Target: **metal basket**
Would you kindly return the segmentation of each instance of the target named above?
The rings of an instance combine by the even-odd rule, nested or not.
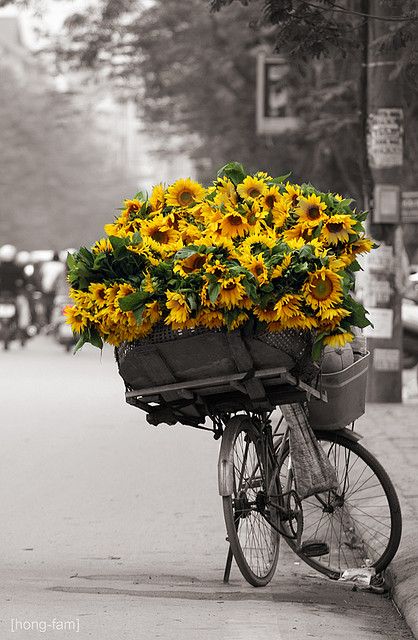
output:
[[[313,398],[308,402],[309,416],[309,421],[313,430],[337,430],[345,427],[365,413],[366,388],[369,359],[370,353],[368,353],[341,371],[330,373],[321,373],[321,388],[327,392],[328,403]]]

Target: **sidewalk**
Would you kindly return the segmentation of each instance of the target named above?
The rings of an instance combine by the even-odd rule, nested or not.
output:
[[[414,635],[418,640],[418,538],[417,534],[418,506],[418,393],[410,392],[411,384],[409,384],[409,392],[403,404],[369,404],[366,408],[366,413],[357,423],[357,429],[364,437],[362,443],[375,454],[390,476],[395,485],[401,505],[403,520],[403,533],[400,547],[388,570],[388,576],[392,584],[392,595],[394,600]]]

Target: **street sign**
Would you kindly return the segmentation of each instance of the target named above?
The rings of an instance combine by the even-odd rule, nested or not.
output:
[[[283,132],[297,128],[299,123],[298,119],[290,115],[288,96],[287,77],[289,70],[289,66],[285,58],[278,56],[267,56],[263,53],[259,53],[257,60],[256,112],[256,128],[258,134],[282,134]]]
[[[411,223],[418,222],[418,191],[403,191],[401,199],[401,211],[402,221],[407,223]]]
[[[399,108],[379,108],[374,112],[370,113],[368,119],[368,129],[367,144],[370,166],[376,169],[403,166],[403,109]]]
[[[376,184],[374,190],[373,222],[376,223],[387,223],[396,224],[400,222],[400,189],[398,185],[384,184]]]

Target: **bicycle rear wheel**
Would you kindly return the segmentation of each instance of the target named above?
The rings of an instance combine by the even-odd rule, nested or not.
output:
[[[277,473],[271,446],[267,443],[266,437],[248,416],[240,415],[231,419],[226,428],[223,437],[220,454],[220,461],[233,461],[233,487],[231,495],[223,496],[223,507],[228,539],[233,555],[244,578],[255,587],[264,586],[271,580],[277,565],[279,549],[279,535],[274,527],[278,522],[278,495],[272,495],[272,486],[279,487],[278,480],[271,482],[271,473]]]
[[[376,458],[360,444],[336,432],[321,432],[317,437],[336,471],[339,484],[338,490],[314,495],[302,501],[304,522],[303,542],[325,543],[328,547],[328,553],[318,557],[309,557],[299,550],[294,540],[285,539],[296,554],[310,566],[331,578],[338,579],[346,569],[370,566],[378,573],[386,568],[396,553],[401,539],[402,524],[400,507],[396,492],[388,475]],[[289,443],[286,443],[279,465],[279,475],[282,488],[294,485],[291,467],[289,463]]]

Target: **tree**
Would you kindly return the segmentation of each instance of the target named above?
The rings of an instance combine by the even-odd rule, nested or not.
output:
[[[149,8],[141,10],[131,1],[101,0],[96,3],[94,11],[74,14],[66,23],[67,39],[59,45],[58,54],[72,64],[85,66],[131,88],[136,94],[150,128],[158,130],[163,137],[171,132],[182,133],[186,150],[195,158],[202,179],[209,179],[217,168],[229,159],[238,159],[251,170],[262,167],[274,173],[292,169],[295,179],[312,180],[325,188],[332,187],[359,198],[361,193],[362,160],[352,142],[361,136],[356,74],[348,61],[337,65],[331,60],[292,64],[290,98],[295,114],[301,118],[302,125],[299,131],[284,135],[278,140],[257,136],[255,129],[255,59],[258,46],[272,41],[272,34],[264,28],[248,29],[249,25],[257,22],[262,2],[253,2],[247,7],[230,3],[222,12],[210,14],[207,0],[192,0],[187,3],[179,3],[174,0],[158,0]]]
[[[111,219],[124,196],[134,192],[136,185],[109,163],[109,155],[98,135],[93,118],[84,112],[79,98],[72,95],[57,93],[44,76],[31,67],[26,75],[17,76],[12,67],[3,61],[0,65],[0,80],[2,88],[0,96],[0,117],[2,125],[0,129],[0,236],[3,242],[13,242],[20,248],[31,249],[51,247],[61,249],[95,241],[103,225]]]

